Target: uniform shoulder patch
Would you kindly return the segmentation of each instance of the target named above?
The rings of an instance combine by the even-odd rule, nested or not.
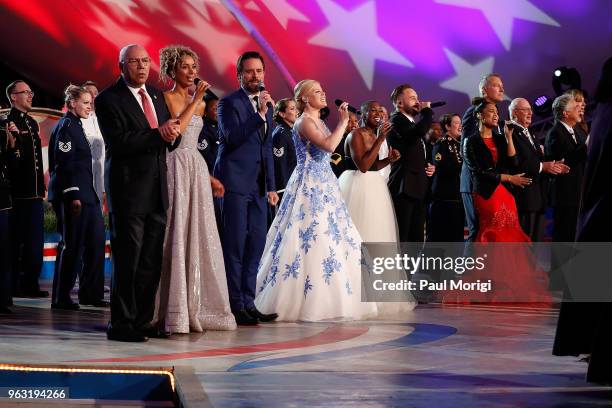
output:
[[[284,147],[279,147],[281,148],[273,148],[273,152],[276,157],[282,157],[284,154]]]
[[[66,153],[70,151],[71,149],[71,141],[65,142],[58,141],[58,147],[61,152]]]
[[[197,147],[199,151],[205,150],[208,146],[208,141],[205,139],[204,139],[200,142],[198,142]]]
[[[438,152],[435,156],[434,158],[437,162],[438,161],[442,160],[442,156],[441,153]]]

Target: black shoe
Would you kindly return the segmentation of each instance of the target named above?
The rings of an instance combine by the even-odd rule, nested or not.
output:
[[[257,325],[258,323],[258,319],[252,316],[244,310],[241,310],[237,312],[232,312],[238,325],[249,326]]]
[[[60,310],[69,310],[76,311],[80,309],[79,304],[78,304],[74,302],[70,301],[68,302],[64,302],[52,303],[51,305],[51,309]]]
[[[0,314],[11,314],[12,312],[12,310],[7,306],[0,306]]]
[[[138,329],[138,332],[142,334],[144,336],[150,338],[158,338],[162,339],[170,337],[171,333],[166,331],[163,329],[153,326],[148,325]]]
[[[265,314],[261,313],[260,311],[255,308],[251,308],[253,309],[247,309],[247,313],[251,316],[257,319],[262,322],[270,322],[275,320],[279,317],[277,313]]]
[[[42,298],[49,297],[49,292],[44,290],[22,290],[17,296],[17,297],[36,298]]]
[[[115,329],[109,324],[107,331],[107,339],[109,340],[127,342],[144,342],[148,341],[148,338],[139,332],[132,329],[128,329],[120,330]]]
[[[97,300],[93,301],[85,300],[86,301],[79,300],[79,304],[85,306],[101,307],[104,308],[110,307],[110,302],[103,300]]]

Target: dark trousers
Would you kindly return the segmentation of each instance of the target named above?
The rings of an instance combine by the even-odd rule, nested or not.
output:
[[[467,242],[474,242],[478,232],[478,220],[474,204],[472,193],[465,193],[461,192],[464,210],[465,220],[468,230],[468,235],[465,240]]]
[[[266,198],[260,194],[260,187],[256,186],[249,194],[242,194],[231,192],[226,192],[222,200],[223,234],[222,244],[225,263],[231,309],[235,312],[240,310],[253,308],[256,291],[256,281],[258,265],[265,246],[267,227],[268,208]]]
[[[0,210],[0,307],[12,305],[12,284],[10,250],[9,244],[11,243],[9,223],[10,218],[9,213],[10,210]]]
[[[434,200],[429,207],[429,224],[427,241],[432,242],[463,242],[464,238],[464,209],[461,201]]]
[[[82,203],[80,215],[75,215],[70,211],[68,202],[63,205],[59,206],[59,211],[62,215],[62,235],[64,243],[62,250],[58,254],[58,262],[56,262],[56,273],[54,277],[52,303],[67,303],[71,301],[70,292],[73,288],[78,275],[79,278],[79,302],[86,303],[102,300],[104,296],[104,248],[105,244],[104,227],[100,205]]]
[[[518,215],[519,217],[519,222],[524,232],[530,237],[533,242],[542,242],[544,238],[544,228],[545,216],[543,212],[527,212],[519,211]]]
[[[574,206],[558,206],[553,208],[553,219],[552,242],[574,242],[576,233],[578,214],[578,207]],[[563,289],[565,285],[563,266],[566,265],[571,253],[563,248],[553,245],[551,256],[550,285],[552,289]]]
[[[11,236],[12,276],[13,293],[23,292],[24,293],[40,291],[39,282],[43,259],[44,236],[43,225],[44,220],[43,205],[42,199],[15,199],[13,202],[13,207],[11,215]]]
[[[425,207],[424,201],[402,194],[393,197],[393,201],[398,225],[400,242],[422,243],[424,241]]]
[[[166,223],[166,212],[161,211],[144,214],[111,214],[111,247],[114,266],[112,280],[111,303],[111,324],[113,329],[118,331],[139,329],[149,324],[153,317],[155,305],[155,298],[160,279],[162,260],[163,245]]]

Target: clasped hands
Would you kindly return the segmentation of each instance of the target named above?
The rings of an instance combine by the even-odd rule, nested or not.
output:
[[[180,134],[180,119],[171,119],[161,125],[158,129],[163,140],[169,143],[173,143]]]

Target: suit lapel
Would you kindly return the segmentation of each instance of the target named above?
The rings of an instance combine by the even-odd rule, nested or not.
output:
[[[123,106],[126,113],[140,123],[142,127],[146,128],[150,127],[143,110],[132,93],[128,88],[124,81],[120,77],[118,85],[119,91],[123,102],[124,102]]]
[[[154,88],[148,86],[147,91],[150,96],[152,101],[155,108],[158,124],[159,125],[163,124],[166,120],[165,115],[162,115],[166,108],[164,99],[163,95]]]

